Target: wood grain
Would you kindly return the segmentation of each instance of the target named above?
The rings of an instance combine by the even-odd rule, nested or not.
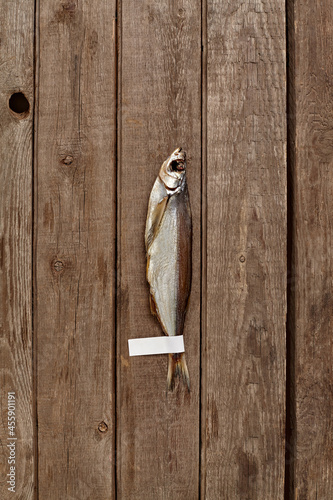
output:
[[[207,394],[202,458],[203,484],[202,499],[282,499],[284,487],[285,368],[286,270],[286,127],[285,104],[285,1],[219,1],[207,0],[207,253],[206,336],[203,347],[206,357],[203,383]]]
[[[333,101],[332,88],[333,14],[331,1],[297,1],[293,2],[294,10],[294,60],[294,106],[292,110],[295,114],[294,197],[294,255],[295,351],[296,415],[297,421],[295,467],[295,496],[298,500],[331,498],[333,489],[333,439],[332,416],[333,407],[332,384],[332,359],[333,355],[332,332],[333,297],[332,224],[333,202]]]
[[[332,284],[331,240],[333,136],[332,87],[333,12],[329,0],[288,1],[289,49],[289,269],[287,273],[285,6],[284,0],[196,0],[89,1],[53,0],[46,2],[0,0],[0,146],[2,153],[0,176],[0,414],[0,499],[15,498],[7,488],[8,460],[7,393],[16,392],[16,497],[27,499],[136,499],[282,499],[284,490],[285,397],[288,405],[286,499],[329,499],[333,490],[332,429]],[[127,339],[162,335],[160,325],[150,313],[144,242],[144,231],[149,195],[162,162],[179,145],[188,152],[188,181],[193,219],[193,270],[192,289],[184,336],[192,392],[180,383],[173,393],[166,393],[167,356],[128,358]],[[24,92],[30,104],[29,112],[21,116],[9,111],[9,98],[13,92]],[[288,386],[286,392],[286,285],[288,290]],[[34,37],[37,44],[37,77],[34,88]],[[38,433],[33,431],[37,398]],[[35,213],[33,217],[33,170],[35,175]],[[32,311],[34,320],[34,354],[32,350]],[[39,97],[34,118],[34,94]],[[117,36],[116,3],[120,27]]]
[[[118,198],[119,202],[118,265],[119,286],[117,327],[117,389],[117,467],[118,499],[196,499],[199,494],[199,407],[200,317],[200,191],[201,173],[200,96],[201,88],[201,4],[190,0],[161,2],[156,0],[139,2],[130,0],[122,3],[121,20],[121,32],[119,140],[119,175]],[[186,356],[191,382],[191,392],[183,385],[177,385],[175,392],[166,394],[167,356],[129,358],[127,340],[131,338],[163,335],[156,318],[151,315],[149,305],[149,289],[145,278],[146,267],[144,234],[149,195],[162,163],[180,145],[186,150],[190,158],[187,170],[193,221],[193,275],[191,297],[184,330]]]
[[[33,498],[34,477],[33,470],[33,396],[32,373],[32,318],[31,313],[32,277],[32,137],[34,81],[33,68],[34,38],[34,1],[24,0],[19,3],[2,0],[0,4],[1,13],[0,74],[0,143],[1,157],[0,180],[0,365],[0,409],[1,413],[0,426],[0,498],[4,500],[11,498],[23,498],[29,500]],[[15,392],[16,409],[15,452],[15,464],[8,464],[9,445],[8,415],[8,392]],[[29,101],[31,109],[24,116],[12,113],[9,108],[9,98],[15,92],[23,92]],[[7,490],[11,486],[7,482],[10,465],[15,466],[15,493]]]
[[[39,491],[39,498],[89,499],[104,500],[114,497],[114,340],[115,196],[115,7],[114,1],[68,2],[53,1],[40,3],[39,22],[39,92],[38,115],[36,245],[36,305],[35,309],[37,342]]]

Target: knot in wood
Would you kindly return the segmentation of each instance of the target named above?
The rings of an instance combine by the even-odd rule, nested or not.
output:
[[[56,260],[58,261],[55,261],[53,266],[55,271],[59,273],[59,272],[63,271],[64,267],[64,263],[62,261]]]
[[[102,433],[106,432],[108,429],[108,428],[107,424],[103,421],[101,422],[100,422],[98,426],[98,430]]]
[[[66,12],[74,12],[76,9],[76,4],[77,3],[68,1],[68,2],[62,4],[62,9]]]
[[[68,155],[61,161],[66,165],[70,165],[72,164],[74,159],[73,156],[69,155]]]
[[[241,255],[239,258],[240,262],[242,263],[246,262],[244,261],[246,260],[244,255]]]

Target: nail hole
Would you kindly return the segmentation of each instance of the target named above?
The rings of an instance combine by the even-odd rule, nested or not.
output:
[[[9,107],[12,112],[17,116],[20,118],[24,118],[28,115],[29,109],[30,107],[29,102],[25,96],[22,92],[19,92],[12,94],[9,100]]]

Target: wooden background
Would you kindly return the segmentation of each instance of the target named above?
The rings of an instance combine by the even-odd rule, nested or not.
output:
[[[133,499],[328,500],[333,497],[332,261],[333,167],[333,9],[330,0],[89,0],[1,0],[0,39],[0,280],[0,499],[80,500]],[[150,313],[145,275],[144,228],[149,194],[162,161],[179,145],[188,152],[188,180],[193,216],[193,284],[184,335],[191,382],[190,394],[179,384],[173,393],[166,394],[167,356],[128,358],[127,339],[162,334],[159,325]],[[16,493],[8,491],[8,392],[16,392]],[[9,109],[10,95],[21,91],[29,101],[29,113]]]

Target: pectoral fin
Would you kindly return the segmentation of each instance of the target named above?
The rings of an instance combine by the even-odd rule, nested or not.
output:
[[[158,314],[156,304],[154,299],[152,295],[151,294],[149,295],[150,301],[150,309],[152,314],[156,316],[158,316]]]
[[[152,243],[156,236],[162,220],[167,204],[169,197],[165,196],[152,210],[152,212],[149,216],[149,225],[146,231],[146,249],[148,249]]]

